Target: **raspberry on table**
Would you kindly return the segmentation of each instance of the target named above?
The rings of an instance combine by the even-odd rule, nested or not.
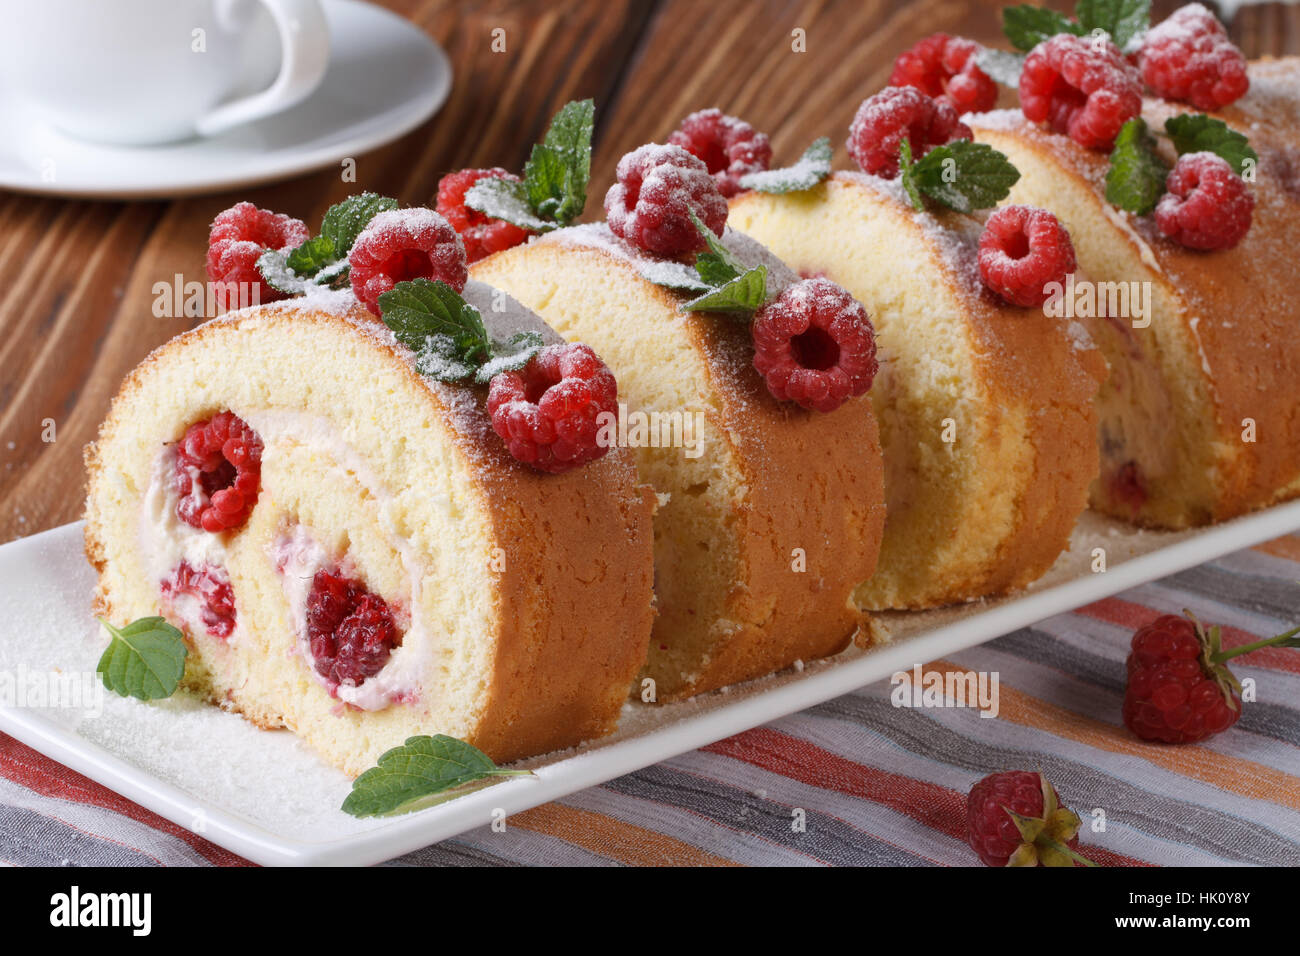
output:
[[[161,584],[161,592],[165,601],[173,603],[177,595],[185,595],[196,600],[200,607],[200,617],[208,634],[224,641],[229,638],[236,625],[237,619],[232,587],[227,573],[223,568],[204,565],[197,568],[183,560]]]
[[[796,281],[756,313],[753,323],[754,367],[762,375],[771,394],[780,401],[792,401],[804,408],[828,413],[849,399],[869,391],[878,368],[873,328],[863,306],[840,286],[823,277]]]
[[[724,114],[717,108],[696,111],[686,117],[679,128],[670,135],[668,144],[682,147],[704,162],[724,197],[732,197],[741,191],[739,180],[743,175],[769,169],[772,151],[768,136],[755,130],[750,124],[736,117]]]
[[[540,471],[556,474],[566,472],[605,455],[610,448],[598,441],[602,413],[618,415],[616,377],[588,345],[577,343],[547,346],[537,353],[523,369],[501,372],[491,379],[487,407],[494,431],[502,438],[512,456]]]
[[[940,32],[923,39],[897,57],[889,81],[890,86],[916,88],[935,99],[947,102],[959,113],[991,111],[997,105],[998,85],[978,67],[976,57],[979,47],[974,41]]]
[[[1010,304],[1025,307],[1041,306],[1049,297],[1046,285],[1053,282],[1063,283],[1076,267],[1076,258],[1070,235],[1053,214],[1038,208],[1020,205],[999,207],[989,215],[979,241],[978,264],[981,277],[987,288]]]
[[[617,165],[617,181],[608,190],[604,202],[609,227],[614,234],[656,256],[675,257],[705,250],[706,244],[690,218],[691,211],[716,235],[722,236],[728,213],[727,202],[704,162],[680,146],[648,144],[624,155]]]
[[[443,281],[458,293],[462,291],[468,278],[465,247],[459,234],[443,216],[425,207],[384,211],[377,214],[357,237],[348,255],[352,288],[356,298],[377,316],[382,315],[377,298],[400,282],[421,278]]]
[[[306,620],[308,640],[315,669],[320,676],[334,685],[345,684],[355,686],[378,673],[387,662],[394,647],[401,645],[402,639],[390,607],[384,599],[373,593],[360,581],[333,571],[321,569],[315,574],[307,599]]]
[[[1250,229],[1255,201],[1245,182],[1237,175],[1228,161],[1212,152],[1182,154],[1166,178],[1166,191],[1157,204],[1154,215],[1157,226],[1164,235],[1189,248],[1206,251],[1232,248],[1240,242]]]
[[[987,866],[1056,866],[1093,865],[1077,853],[1080,818],[1060,804],[1055,789],[1040,773],[1025,771],[1007,771],[987,776],[973,786],[967,797],[968,842]],[[1018,822],[1012,814],[1026,819]]]
[[[958,113],[949,102],[934,99],[912,86],[890,86],[863,101],[851,125],[847,147],[851,156],[865,172],[887,178],[897,177],[899,170],[899,151],[901,140],[908,139],[913,159],[918,159],[932,148],[959,139],[972,139],[971,129],[959,121]]]
[[[207,274],[219,302],[228,308],[275,301],[284,298],[284,294],[266,284],[257,268],[257,261],[266,250],[289,250],[310,238],[308,227],[301,220],[259,208],[248,202],[241,202],[217,215],[211,225],[206,263]]]
[[[483,179],[496,178],[517,182],[521,179],[500,167],[486,169],[465,169],[445,175],[439,182],[437,190],[436,211],[444,217],[460,235],[465,246],[467,261],[471,264],[493,253],[514,247],[526,241],[532,233],[511,223],[491,217],[465,204],[465,195],[474,184]]]
[[[1240,700],[1218,672],[1205,666],[1203,659],[1206,637],[1193,620],[1168,613],[1139,629],[1133,636],[1126,664],[1128,679],[1123,706],[1123,722],[1141,739],[1175,744],[1198,741],[1231,727],[1240,716]]]
[[[1136,68],[1126,60],[1119,48],[1108,39],[1060,34],[1039,43],[1027,56],[1019,82],[1019,96],[1023,113],[1031,122],[1045,122],[1057,133],[1065,134],[1085,148],[1110,151],[1123,124],[1140,113],[1142,106],[1142,87]]]
[[[174,476],[178,516],[189,525],[213,533],[240,528],[245,524],[258,499],[263,442],[256,432],[228,409],[190,426],[177,446]]]
[[[1156,93],[1165,98],[1189,103],[1202,111],[1214,111],[1229,105],[1245,94],[1249,88],[1246,59],[1239,48],[1231,42],[1224,27],[1206,7],[1198,2],[1180,8],[1146,34],[1138,54],[1138,63],[1143,81]]]

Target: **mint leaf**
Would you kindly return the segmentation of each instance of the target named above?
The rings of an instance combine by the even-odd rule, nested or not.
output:
[[[766,300],[767,292],[766,284],[767,270],[765,266],[760,265],[739,275],[720,286],[680,306],[680,311],[705,311],[727,313],[738,313],[747,317],[761,307]]]
[[[492,357],[492,345],[480,313],[443,281],[419,278],[399,283],[379,297],[382,318],[400,342],[416,353],[416,367],[422,374],[444,381],[460,381],[471,376],[477,368]]]
[[[957,140],[932,149],[918,160],[911,169],[911,177],[916,190],[959,212],[968,213],[977,209],[990,208],[1009,195],[1010,190],[1020,177],[1019,172],[1004,154],[986,144]]]
[[[909,139],[903,136],[899,143],[900,163],[900,182],[912,206],[918,211],[924,211],[925,207],[916,182],[915,171]]]
[[[1221,120],[1198,113],[1173,116],[1165,121],[1165,127],[1179,155],[1195,152],[1212,152],[1229,162],[1238,175],[1242,175],[1249,165],[1258,163],[1258,156],[1242,133],[1232,129]]]
[[[1156,151],[1156,143],[1142,118],[1134,117],[1123,125],[1110,155],[1110,165],[1106,177],[1106,199],[1117,207],[1138,215],[1146,215],[1153,210],[1164,191],[1168,167]]]
[[[1014,89],[1018,87],[1025,60],[1025,55],[992,48],[980,48],[976,54],[976,65],[986,74],[997,83]]]
[[[504,343],[494,343],[492,359],[480,366],[475,375],[475,381],[479,384],[489,384],[494,376],[501,372],[521,369],[546,345],[541,334],[535,331],[524,331],[515,334]]]
[[[457,797],[491,783],[497,777],[531,775],[531,771],[501,769],[481,750],[455,738],[440,734],[433,736],[411,736],[400,746],[389,750],[380,756],[377,766],[363,773],[353,781],[352,791],[341,806],[343,811],[356,817],[388,816],[424,808]]]
[[[508,222],[526,230],[537,232],[546,232],[558,228],[559,224],[539,217],[534,212],[524,183],[500,178],[483,178],[478,181],[466,192],[465,201],[466,205],[490,217]]]
[[[1109,34],[1116,45],[1123,50],[1129,42],[1144,33],[1150,25],[1150,0],[1078,0],[1075,12],[1084,35],[1099,29]]]
[[[586,193],[589,182],[591,142],[594,123],[594,101],[588,99],[566,103],[555,116],[542,142],[534,147],[524,170],[524,186],[530,207],[541,218],[567,225],[582,212],[586,202]]]
[[[328,209],[321,223],[320,236],[329,239],[333,245],[335,258],[346,258],[356,238],[378,213],[398,209],[398,200],[366,192],[348,198]]]
[[[1003,32],[1015,48],[1022,51],[1030,51],[1039,43],[1062,32],[1082,36],[1085,32],[1080,25],[1063,14],[1036,6],[1022,5],[1004,8],[1002,12]]]
[[[737,257],[720,242],[718,237],[703,222],[693,210],[687,210],[692,222],[706,243],[707,251],[699,254],[696,260],[695,268],[701,279],[710,287],[718,287],[743,274],[747,268]]]
[[[338,259],[333,241],[327,236],[321,235],[307,240],[287,254],[286,266],[299,277],[309,278],[314,276],[326,267],[335,263]]]
[[[184,673],[188,651],[182,632],[158,616],[139,618],[120,629],[100,618],[100,623],[110,632],[111,639],[97,666],[97,672],[106,688],[118,694],[148,700],[167,698],[175,692]]]
[[[288,264],[288,253],[281,250],[266,249],[259,257],[256,264],[258,272],[270,287],[286,295],[295,296],[305,294],[309,282],[296,273]]]
[[[739,185],[743,189],[776,194],[803,191],[814,187],[828,177],[831,171],[832,149],[829,137],[821,137],[811,144],[797,163],[789,167],[746,174],[740,178]]]

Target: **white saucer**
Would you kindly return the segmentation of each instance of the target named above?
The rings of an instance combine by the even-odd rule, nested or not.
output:
[[[280,114],[234,129],[219,136],[160,147],[116,147],[83,143],[44,125],[25,108],[0,90],[0,187],[23,192],[80,197],[134,199],[214,192],[284,178],[334,164],[397,139],[428,119],[443,104],[451,87],[452,69],[442,49],[412,24],[391,12],[354,0],[324,0],[331,36],[331,63],[321,86],[304,102]]]

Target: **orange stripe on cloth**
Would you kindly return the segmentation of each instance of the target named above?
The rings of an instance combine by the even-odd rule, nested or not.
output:
[[[1276,557],[1286,559],[1300,563],[1300,536],[1294,535],[1288,535],[1255,546],[1251,549]]]
[[[1300,810],[1300,778],[1265,765],[1215,752],[1197,745],[1160,745],[1141,742],[1119,723],[1109,724],[1080,715],[1009,687],[1003,682],[999,687],[999,718],[1069,739],[1108,752],[1136,756],[1164,769],[1211,784],[1222,790]],[[938,660],[924,666],[923,672],[936,671],[940,674],[967,674],[969,670],[949,661]]]
[[[510,816],[509,824],[529,831],[543,833],[566,841],[594,853],[631,866],[739,866],[736,862],[709,853],[692,845],[657,832],[623,822],[603,814],[556,803],[550,803]]]

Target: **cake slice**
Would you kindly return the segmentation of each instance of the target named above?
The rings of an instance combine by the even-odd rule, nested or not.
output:
[[[472,743],[500,762],[571,746],[612,731],[645,653],[652,620],[652,494],[639,480],[630,455],[619,449],[560,473],[545,473],[513,457],[490,420],[485,387],[436,379],[430,350],[414,351],[348,291],[319,292],[235,311],[179,336],[150,355],[125,381],[94,444],[88,448],[87,555],[99,575],[95,611],[114,624],[159,614],[184,631],[189,648],[185,684],[263,727],[288,727],[339,768],[356,775],[411,735],[446,734]],[[464,254],[450,226],[413,211],[399,223],[440,227],[466,302],[482,316],[495,342],[528,332],[534,348],[572,349],[520,304],[478,282],[464,283]],[[376,219],[351,254],[354,285],[365,282],[369,294],[394,282],[356,254],[398,239]],[[437,275],[437,257],[409,244],[404,267],[423,257],[422,276]],[[527,373],[550,353],[544,349],[522,366]]]
[[[626,432],[618,439],[632,448],[640,475],[661,498],[654,522],[657,617],[645,670],[659,700],[681,698],[840,651],[867,622],[850,600],[854,587],[875,570],[884,515],[878,431],[868,401],[840,396],[833,412],[810,411],[776,397],[755,368],[755,335],[750,328],[751,312],[728,315],[682,309],[698,292],[679,291],[673,284],[692,281],[695,253],[703,250],[687,212],[695,212],[741,269],[764,268],[769,301],[799,279],[756,243],[725,229],[726,204],[704,166],[678,148],[648,146],[625,156],[618,169],[626,185],[638,161],[647,160],[645,177],[635,176],[640,198],[616,185],[606,200],[612,222],[563,228],[477,262],[471,273],[532,307],[561,334],[588,342],[609,362],[620,383]],[[685,443],[663,431],[635,432],[648,421],[684,423],[690,432]],[[615,221],[636,243],[610,230]]]
[[[1253,223],[1236,247],[1209,252],[1187,248],[1165,237],[1152,219],[1120,210],[1106,200],[1107,155],[1028,122],[1018,109],[966,117],[977,138],[1008,154],[1023,174],[1009,199],[1051,208],[1071,230],[1081,270],[1100,285],[1093,290],[1101,306],[1072,302],[1106,354],[1113,373],[1098,399],[1101,470],[1090,497],[1094,509],[1150,527],[1180,528],[1220,521],[1300,493],[1300,423],[1295,414],[1296,381],[1300,378],[1300,307],[1285,263],[1300,240],[1300,194],[1296,187],[1300,147],[1295,121],[1300,108],[1300,58],[1250,63],[1250,92],[1214,115],[1245,135],[1259,157],[1253,184]],[[1148,97],[1142,111],[1151,129],[1161,132],[1168,117],[1194,108]],[[1164,145],[1165,161],[1173,162],[1173,151]]]
[[[780,194],[746,191],[731,200],[730,224],[765,245],[802,275],[823,275],[846,287],[872,314],[882,355],[881,373],[869,396],[880,426],[885,465],[886,523],[878,570],[858,588],[857,600],[869,608],[921,608],[968,600],[1025,586],[1047,570],[1066,546],[1097,469],[1093,398],[1106,369],[1087,334],[1076,324],[1003,303],[983,287],[977,261],[981,225],[975,218],[944,210],[916,211],[898,181],[858,172],[836,172],[814,188]]]

